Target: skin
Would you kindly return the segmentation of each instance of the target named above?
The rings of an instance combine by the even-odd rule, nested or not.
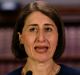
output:
[[[48,71],[52,69],[54,65],[54,68],[60,67],[53,61],[53,56],[55,52],[58,40],[58,35],[57,28],[55,24],[49,17],[38,11],[36,11],[32,13],[27,17],[26,18],[24,24],[23,31],[22,29],[22,34],[19,33],[19,39],[22,41],[19,41],[23,44],[24,44],[25,51],[28,56],[26,65],[25,66],[23,70],[23,72],[26,72],[26,70],[29,70],[29,69],[33,71],[34,73],[34,75],[37,75],[37,71],[38,73],[38,75],[41,74],[44,75],[48,75]],[[26,68],[27,66],[27,69]]]

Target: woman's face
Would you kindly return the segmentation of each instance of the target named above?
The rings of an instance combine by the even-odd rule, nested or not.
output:
[[[26,53],[28,56],[30,58],[37,61],[43,62],[53,58],[54,52],[55,52],[58,40],[58,33],[57,28],[55,24],[49,17],[38,11],[32,13],[25,19],[24,26],[22,32],[23,33],[19,35],[19,39],[21,39],[20,43],[21,42],[23,45],[24,43],[24,46]]]

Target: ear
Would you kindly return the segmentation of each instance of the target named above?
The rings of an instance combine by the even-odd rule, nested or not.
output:
[[[20,32],[18,32],[20,44],[23,44],[23,40],[22,35]]]

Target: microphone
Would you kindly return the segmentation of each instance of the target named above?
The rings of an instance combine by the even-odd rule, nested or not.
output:
[[[28,75],[32,75],[32,71],[29,71],[25,74]]]

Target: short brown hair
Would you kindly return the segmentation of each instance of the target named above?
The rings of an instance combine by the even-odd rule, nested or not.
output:
[[[54,21],[58,30],[58,36],[59,34],[58,39],[58,44],[54,55],[53,58],[54,59],[56,60],[57,59],[61,56],[64,50],[64,38],[65,40],[64,35],[64,29],[63,24],[59,16],[54,8],[45,2],[41,1],[34,1],[36,2],[32,2],[26,5],[22,10],[19,18],[15,26],[14,33],[13,32],[12,46],[12,51],[15,55],[17,58],[21,59],[25,59],[27,56],[26,51],[25,53],[24,47],[21,43],[20,45],[18,32],[22,33],[22,28],[23,30],[25,18],[33,12],[35,11],[39,11],[43,13],[43,14],[47,16]]]

